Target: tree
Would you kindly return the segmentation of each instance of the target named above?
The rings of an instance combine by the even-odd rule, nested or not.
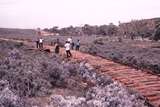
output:
[[[156,41],[160,40],[160,24],[156,29],[154,34],[153,39]]]
[[[53,33],[58,33],[59,31],[57,26],[54,26],[49,30]]]
[[[112,35],[117,34],[118,30],[118,27],[112,23],[111,22],[108,26],[108,35]]]

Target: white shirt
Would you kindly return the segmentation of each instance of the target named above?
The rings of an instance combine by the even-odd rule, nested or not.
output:
[[[43,39],[39,39],[39,43],[42,43],[43,41]]]
[[[65,46],[66,51],[70,50],[70,43],[66,43]]]

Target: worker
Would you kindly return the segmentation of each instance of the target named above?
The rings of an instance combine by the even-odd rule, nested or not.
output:
[[[65,46],[64,44],[67,56],[67,58],[72,57],[71,50],[70,52],[71,45],[69,41],[66,41]]]
[[[55,53],[59,54],[60,47],[59,44],[59,40],[58,38],[55,44]]]

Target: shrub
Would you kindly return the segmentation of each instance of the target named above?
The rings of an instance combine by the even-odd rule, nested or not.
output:
[[[157,41],[160,40],[160,26],[158,27],[157,28],[154,33],[153,38],[156,42]]]

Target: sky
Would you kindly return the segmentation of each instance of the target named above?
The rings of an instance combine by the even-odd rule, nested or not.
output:
[[[119,20],[121,22],[127,22],[135,19],[146,19],[151,18],[160,17],[160,1],[158,0],[0,0],[0,27],[9,28],[38,28],[36,27],[45,28],[50,28],[54,26],[65,27],[72,25],[75,26],[83,26],[84,24],[95,25],[102,25],[111,23],[118,24]]]

